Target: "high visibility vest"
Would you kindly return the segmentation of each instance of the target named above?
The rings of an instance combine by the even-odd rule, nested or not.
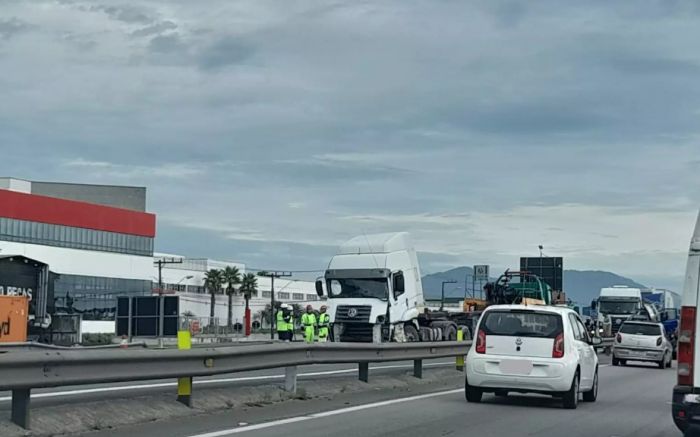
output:
[[[316,324],[316,318],[315,314],[311,313],[304,313],[302,316],[301,320],[302,324],[304,327],[315,326]]]
[[[328,327],[330,322],[330,318],[329,314],[325,313],[321,313],[319,316],[318,320],[318,324],[319,328]]]
[[[284,317],[284,312],[281,310],[277,312],[276,323],[277,321],[277,331],[280,332],[285,332],[290,330],[288,325]]]

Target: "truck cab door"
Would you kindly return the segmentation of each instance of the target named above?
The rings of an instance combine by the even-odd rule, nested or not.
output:
[[[391,278],[390,302],[389,311],[390,322],[395,323],[402,320],[403,316],[408,308],[406,296],[405,297],[406,291],[405,277],[403,271],[397,271],[392,273]]]

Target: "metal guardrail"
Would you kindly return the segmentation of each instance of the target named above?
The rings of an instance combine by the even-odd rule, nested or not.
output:
[[[14,351],[3,354],[0,360],[0,390],[12,390],[12,422],[29,429],[30,389],[77,385],[195,377],[286,367],[285,390],[296,391],[296,366],[318,364],[357,363],[359,379],[365,382],[369,381],[369,363],[380,362],[414,360],[414,376],[422,378],[422,360],[427,359],[465,356],[472,341],[458,342],[408,343],[373,344],[363,343],[329,343],[307,344],[283,343],[245,346],[172,350],[133,349]],[[190,406],[189,394],[185,403]]]

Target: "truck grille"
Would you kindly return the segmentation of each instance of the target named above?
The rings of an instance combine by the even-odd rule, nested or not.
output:
[[[371,306],[361,306],[343,305],[339,305],[336,310],[335,317],[335,322],[346,323],[369,323],[370,320]]]
[[[368,323],[352,323],[350,324],[345,324],[343,332],[340,337],[341,342],[373,342],[373,326]]]
[[[619,330],[621,326],[627,319],[626,317],[612,317],[611,315],[611,321],[612,327],[611,325],[612,334],[615,335]]]

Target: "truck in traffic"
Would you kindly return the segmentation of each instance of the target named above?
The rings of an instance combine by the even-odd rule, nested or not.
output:
[[[601,337],[612,337],[617,333],[623,323],[642,313],[650,314],[648,319],[656,321],[658,314],[651,304],[645,304],[642,295],[642,290],[638,288],[633,288],[625,286],[615,286],[601,289],[599,298],[591,303],[591,307],[597,312],[597,319],[600,330],[602,328]]]
[[[483,308],[491,304],[536,303],[548,305],[552,303],[552,288],[533,273],[517,271],[507,271],[494,282],[485,286],[486,298],[478,305],[465,305],[463,311],[454,312],[442,311],[430,311],[425,304],[420,269],[416,253],[408,233],[401,232],[358,236],[343,244],[331,259],[323,277],[316,280],[316,290],[319,296],[326,296],[332,330],[331,339],[335,341],[373,342],[377,343],[393,341],[402,342],[456,340],[458,331],[462,331],[469,338]]]

